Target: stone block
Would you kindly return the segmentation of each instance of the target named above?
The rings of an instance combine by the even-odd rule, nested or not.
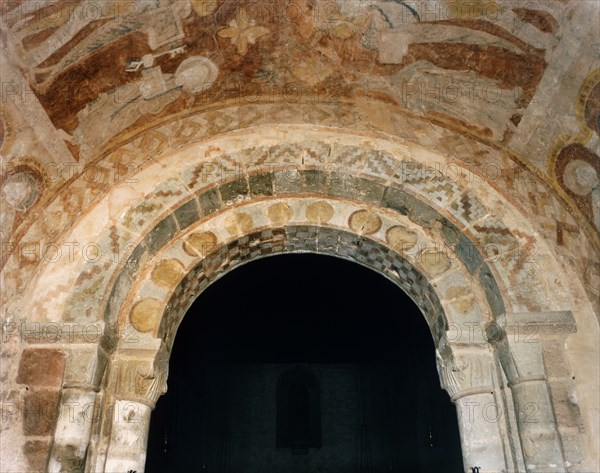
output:
[[[436,221],[442,218],[439,213],[428,205],[413,197],[409,196],[412,204],[408,216],[411,221],[425,228],[432,228],[435,224]]]
[[[99,385],[107,363],[107,358],[103,351],[95,344],[89,344],[86,346],[78,345],[76,350],[72,350],[68,352],[64,381],[64,387],[75,385],[88,385],[95,388]]]
[[[293,169],[287,169],[274,172],[274,189],[276,195],[301,193],[302,181],[299,171]]]
[[[527,326],[534,325],[537,333],[541,335],[568,335],[577,331],[575,319],[570,311],[545,311],[542,312],[506,313],[506,319],[507,323],[514,324],[518,324],[521,326]]]
[[[355,184],[357,180],[351,176],[343,174],[337,173],[331,173],[329,177],[329,195],[341,197],[346,198],[355,198]]]
[[[316,170],[306,170],[301,172],[303,176],[303,192],[322,194],[326,193],[327,186],[326,179],[326,174],[320,171]]]
[[[200,206],[200,213],[201,217],[209,215],[220,209],[222,205],[220,193],[217,189],[211,189],[199,195],[198,199]]]
[[[248,181],[251,195],[256,197],[259,196],[273,196],[273,176],[269,173],[264,174],[256,174],[248,176]]]
[[[368,203],[379,205],[383,198],[386,187],[381,184],[367,179],[363,179],[359,178],[354,180],[355,194],[358,199]]]
[[[23,453],[29,465],[28,473],[33,473],[44,472],[46,469],[46,465],[48,460],[50,445],[50,440],[27,440],[23,446]]]
[[[561,381],[555,380],[549,383],[553,405],[557,423],[562,427],[569,427],[577,429],[583,429],[579,405],[577,403],[573,385],[570,379],[565,379]]]
[[[146,248],[144,245],[138,244],[132,252],[124,265],[123,272],[127,272],[131,276],[135,275],[141,265],[142,266],[149,258],[149,256]]]
[[[160,250],[178,231],[178,227],[173,215],[169,215],[155,226],[145,238],[144,241],[145,245],[150,253],[153,254]]]
[[[430,228],[434,226],[435,222],[443,218],[439,213],[413,196],[401,190],[391,187],[387,187],[383,199],[383,205],[396,211],[403,215],[407,215],[411,221],[425,228]]]
[[[500,360],[505,369],[506,375],[510,383],[520,383],[524,380],[542,380],[545,376],[545,369],[540,340],[528,340],[520,339],[512,333],[508,333],[507,338],[509,349],[499,351]],[[522,387],[518,389],[527,389]]]
[[[411,200],[408,195],[404,192],[398,189],[392,187],[388,187],[385,192],[383,199],[383,203],[385,207],[389,208],[398,212],[403,215],[408,215],[411,209]]]
[[[571,376],[571,372],[562,343],[556,343],[551,340],[543,340],[543,353],[544,363],[546,367],[546,371],[548,379],[555,378],[566,378]],[[535,334],[536,336],[540,335],[539,331],[537,326],[534,326]]]
[[[241,178],[222,185],[219,188],[223,204],[226,205],[232,205],[236,203],[240,202],[247,198],[249,194],[249,188],[248,183],[245,178]]]
[[[24,434],[28,436],[41,436],[52,435],[58,415],[59,397],[59,391],[53,390],[47,390],[31,391],[31,390],[24,395],[24,406],[23,429]]]
[[[452,222],[445,218],[441,218],[439,226],[439,232],[446,245],[450,246],[454,245],[461,235],[460,231]]]
[[[565,458],[571,465],[576,465],[584,460],[584,452],[582,447],[583,443],[582,434],[580,429],[559,427],[559,435],[560,435]]]
[[[60,387],[62,381],[65,363],[65,359],[64,355],[61,351],[53,349],[25,349],[22,354],[17,379],[17,383],[35,387]]]
[[[479,279],[485,291],[488,302],[494,316],[498,316],[505,313],[505,309],[504,302],[500,293],[500,291],[493,275],[488,265],[484,263],[479,270]]]
[[[470,273],[473,275],[483,262],[483,258],[477,249],[469,239],[462,234],[459,240],[455,247],[456,253],[457,255],[464,264]]]
[[[107,320],[111,320],[111,317],[114,317],[114,314],[118,314],[121,306],[123,302],[129,293],[133,283],[132,277],[126,272],[122,271],[118,276],[113,286],[106,305],[105,315]]]
[[[178,208],[174,212],[175,217],[178,223],[180,229],[183,230],[187,228],[194,223],[199,220],[199,208],[196,199],[192,199]]]
[[[337,250],[339,242],[338,240],[338,236],[335,232],[327,231],[330,229],[321,229],[318,235],[318,247],[320,252],[330,253],[335,253]]]

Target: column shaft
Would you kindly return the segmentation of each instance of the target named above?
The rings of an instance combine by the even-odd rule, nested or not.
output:
[[[147,405],[138,402],[125,400],[117,400],[114,406],[112,426],[104,470],[105,473],[113,473],[133,471],[140,473],[144,471],[145,466],[148,436],[151,413],[152,409]]]
[[[480,467],[482,472],[491,473],[504,473],[508,471],[504,451],[504,445],[503,438],[499,423],[503,421],[504,414],[501,407],[496,402],[493,395],[489,392],[465,395],[455,400],[460,431],[464,466],[467,472],[472,467]]]
[[[563,456],[561,443],[558,433],[548,385],[545,379],[524,381],[511,385],[513,397],[517,414],[517,422],[527,473],[548,473],[553,472],[566,473]]]
[[[97,420],[95,413],[95,401],[97,394],[93,391],[87,391],[77,388],[65,388],[62,392],[59,417],[56,428],[48,469],[49,473],[78,472],[83,472],[85,467],[86,455],[88,444],[90,438],[92,426]]]

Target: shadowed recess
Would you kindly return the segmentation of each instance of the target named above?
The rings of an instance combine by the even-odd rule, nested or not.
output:
[[[393,283],[372,270],[338,258],[309,254],[293,254],[260,259],[235,269],[209,286],[191,306],[178,330],[170,363],[169,390],[159,401],[152,417],[146,469],[148,473],[195,471],[236,472],[372,472],[378,471],[463,472],[459,436],[454,407],[438,382],[432,336],[422,314],[408,296]],[[303,429],[312,432],[304,441],[282,441],[296,416],[289,406],[302,406]],[[307,373],[290,383],[285,382],[295,372]],[[282,395],[281,386],[289,384],[294,388]]]

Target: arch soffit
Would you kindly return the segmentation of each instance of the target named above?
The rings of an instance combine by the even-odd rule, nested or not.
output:
[[[113,308],[118,309],[120,333],[138,333],[137,339],[159,337],[171,345],[178,326],[193,300],[211,283],[239,265],[274,254],[305,252],[330,255],[353,261],[375,270],[401,287],[423,312],[436,340],[452,325],[465,327],[472,323],[482,328],[495,318],[488,303],[490,297],[495,304],[494,309],[502,311],[502,299],[496,286],[484,291],[478,278],[490,270],[486,267],[472,275],[450,247],[404,217],[354,201],[331,199],[313,195],[304,197],[270,198],[233,207],[189,227],[145,264],[143,272],[136,281],[125,275],[123,281],[130,289],[117,301],[119,294],[113,293]],[[269,297],[267,284],[265,296]]]

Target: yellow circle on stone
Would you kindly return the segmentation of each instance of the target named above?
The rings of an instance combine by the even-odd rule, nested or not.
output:
[[[395,226],[388,229],[386,233],[386,239],[392,248],[393,249],[400,252],[406,251],[412,249],[416,244],[418,240],[418,236],[417,233],[403,226]]]
[[[287,203],[280,202],[273,205],[269,207],[268,212],[269,219],[274,223],[279,225],[287,223],[291,219],[293,215],[293,210]]]
[[[451,286],[446,290],[445,294],[445,298],[449,300],[452,299],[466,296],[472,294],[470,290],[467,287],[463,286]]]
[[[211,232],[203,232],[201,233],[193,233],[184,241],[183,246],[185,252],[191,256],[204,256],[215,248],[218,240],[215,234]]]
[[[360,210],[355,212],[350,216],[348,224],[351,229],[357,233],[363,235],[369,235],[375,233],[381,228],[382,222],[380,217],[375,213],[365,210]]]
[[[163,304],[158,299],[150,298],[142,300],[135,304],[130,313],[130,322],[135,329],[140,332],[149,332],[153,330],[163,311]]]
[[[152,270],[151,278],[156,284],[167,287],[174,287],[180,280],[184,272],[182,264],[178,260],[172,259],[162,261]]]
[[[248,233],[252,230],[253,226],[253,219],[249,214],[240,212],[232,215],[227,216],[224,223],[227,230],[232,236],[239,235],[243,235]]]
[[[462,286],[451,286],[446,290],[445,295],[445,299],[450,300],[451,305],[460,313],[465,314],[469,312],[475,303],[474,297],[472,291],[468,287]]]
[[[473,297],[465,297],[465,298],[454,300],[450,302],[451,306],[455,308],[457,312],[462,314],[466,314],[474,307],[475,302]]]
[[[452,263],[449,257],[443,252],[426,252],[422,253],[420,257],[421,263],[424,268],[430,275],[435,276],[439,275],[450,269]]]
[[[310,204],[306,210],[306,215],[309,220],[314,223],[326,223],[332,218],[334,214],[334,210],[332,206],[327,202],[323,201],[319,201]]]

